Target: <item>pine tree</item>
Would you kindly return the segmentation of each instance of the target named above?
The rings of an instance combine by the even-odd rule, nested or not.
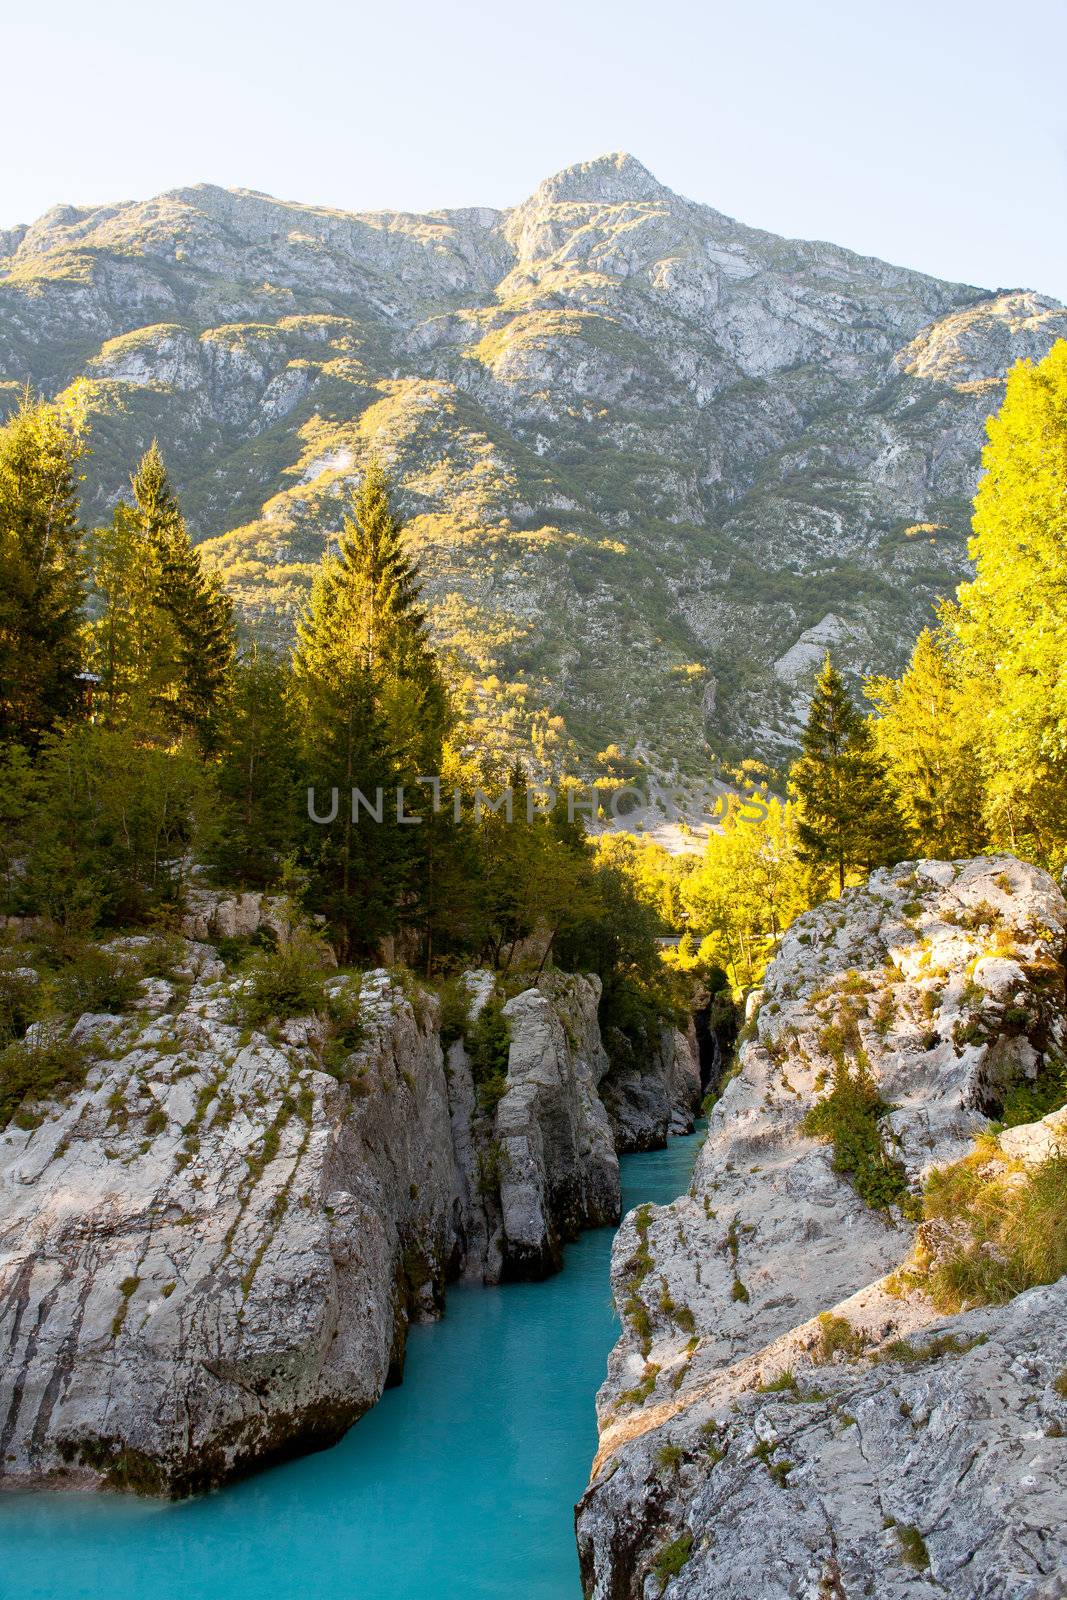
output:
[[[177,646],[173,622],[159,603],[161,576],[158,552],[145,535],[140,516],[127,503],[117,505],[108,524],[92,531],[89,543],[90,582],[86,639],[88,665],[100,680],[95,697],[96,717],[109,727],[129,727],[144,735],[167,732],[160,710],[173,701]]]
[[[816,869],[832,868],[841,893],[849,871],[861,866],[865,870],[902,858],[903,829],[882,764],[875,753],[869,724],[854,705],[843,680],[827,654],[816,683],[802,742],[802,756],[791,769],[790,783],[798,803],[796,823],[800,857]]]
[[[34,400],[26,393],[13,416],[0,430],[0,741],[18,740],[34,746],[49,728],[79,707],[80,613],[83,599],[76,466],[84,447],[58,407]]]
[[[173,626],[173,678],[166,694],[168,718],[177,729],[192,731],[206,752],[218,749],[227,698],[231,688],[236,649],[236,635],[233,607],[218,575],[204,571],[199,552],[191,543],[176,495],[172,489],[158,444],[154,440],[130,481],[140,528],[158,563],[157,606]]]
[[[320,797],[339,789],[338,821],[328,827],[311,824],[309,848],[316,864],[315,896],[349,948],[369,949],[401,920],[418,924],[426,918],[429,851],[445,837],[439,828],[397,822],[395,786],[438,774],[448,713],[447,697],[420,603],[417,569],[403,547],[401,526],[391,511],[384,472],[373,461],[364,475],[341,534],[337,554],[324,558],[299,627],[293,682],[309,785],[316,788],[316,810],[330,809]],[[356,787],[374,804],[379,787],[383,792],[383,820],[375,823],[363,808],[354,819],[349,798]],[[429,789],[417,795],[424,806]]]
[[[446,690],[429,637],[428,621],[421,603],[417,565],[405,550],[403,525],[392,511],[387,477],[381,462],[373,458],[366,467],[340,534],[335,580],[345,593],[346,630],[353,650],[377,687],[377,695],[399,771],[412,776],[437,773],[450,714]]]

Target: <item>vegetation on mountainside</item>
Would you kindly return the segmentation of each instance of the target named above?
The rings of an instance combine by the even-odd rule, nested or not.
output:
[[[900,679],[874,678],[866,686],[873,713],[863,716],[828,657],[817,681],[800,757],[789,774],[787,804],[732,804],[722,831],[710,836],[701,862],[671,869],[678,899],[670,908],[674,927],[686,934],[673,961],[685,971],[725,968],[737,992],[757,984],[781,932],[800,910],[864,877],[873,866],[921,856],[959,857],[995,849],[1017,853],[1058,874],[1067,862],[1067,460],[1067,342],[1059,341],[1041,363],[1020,362],[1009,375],[1004,407],[991,421],[970,546],[978,575],[942,610],[938,627],[923,631]],[[751,792],[753,773],[739,772],[740,788]],[[1046,1109],[1055,1085],[1039,1098]]]
[[[182,512],[157,446],[147,451],[107,526],[86,534],[78,525],[76,464],[85,446],[63,412],[27,398],[0,435],[3,578],[17,600],[3,615],[5,663],[38,653],[37,679],[7,668],[0,762],[0,910],[40,920],[59,942],[174,919],[193,871],[233,886],[279,889],[318,919],[343,962],[381,959],[385,939],[430,979],[477,961],[533,978],[551,961],[567,958],[604,979],[602,1018],[614,1036],[644,1046],[680,1004],[656,949],[665,922],[618,859],[592,848],[564,777],[556,803],[542,804],[527,775],[546,752],[481,747],[431,643],[416,559],[392,507],[383,471],[372,462],[351,501],[338,547],[323,559],[289,660],[252,645],[238,653],[232,608],[188,540]],[[252,955],[238,1007],[249,1028],[313,1010],[329,1020],[323,954],[295,937],[274,953]],[[119,981],[82,963],[79,986],[65,978],[48,989],[51,1010],[122,1009]],[[13,978],[4,984],[10,1034],[33,997]],[[627,776],[608,750],[603,783]],[[501,1073],[495,1056],[480,1074],[489,1092]],[[22,580],[28,570],[47,574],[54,557],[55,572],[35,589]],[[491,1005],[475,1035],[475,1056],[495,1011]],[[46,631],[52,664],[43,670]]]
[[[940,1311],[952,1314],[976,1305],[1003,1303],[1026,1289],[1058,1280],[1067,1272],[1067,1158],[1059,1153],[1030,1168],[1004,1155],[992,1134],[978,1138],[974,1150],[961,1161],[930,1174],[923,1200],[923,1223],[912,1259],[895,1277],[901,1288],[922,1287]]]
[[[106,526],[85,534],[78,522],[78,467],[87,447],[76,412],[25,398],[0,433],[0,894],[7,914],[39,916],[66,938],[173,916],[196,860],[226,883],[282,889],[324,925],[344,960],[378,959],[384,939],[431,978],[473,961],[534,974],[550,961],[597,972],[604,982],[601,1018],[612,1049],[647,1048],[694,976],[740,993],[757,985],[781,935],[801,909],[859,879],[874,865],[921,853],[1013,848],[1056,870],[1067,860],[1067,615],[1061,602],[1067,587],[1067,343],[1039,363],[1012,371],[1002,414],[991,423],[972,546],[978,575],[919,641],[905,674],[867,685],[874,713],[864,717],[829,658],[819,676],[803,745],[783,802],[769,794],[767,769],[743,762],[722,824],[701,856],[672,857],[650,841],[611,834],[591,840],[571,804],[567,731],[532,711],[520,680],[480,702],[475,681],[433,649],[421,587],[420,542],[398,523],[380,467],[364,472],[335,551],[326,553],[305,610],[293,659],[237,644],[233,613],[190,539],[159,450],[149,449]],[[878,1138],[878,1110],[853,1072],[834,1088],[849,1114],[848,1171],[879,1173],[880,1204],[895,1175]],[[596,758],[602,799],[637,775],[631,755],[612,742]],[[542,813],[537,783],[549,763],[564,763],[557,800]],[[337,789],[335,822],[309,819],[308,787],[321,817]],[[680,938],[664,963],[656,944],[665,932]],[[355,786],[366,799],[354,821],[348,797]],[[1034,1090],[1042,1106],[1059,1090]]]

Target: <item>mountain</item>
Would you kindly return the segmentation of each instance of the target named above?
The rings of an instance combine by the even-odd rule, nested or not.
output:
[[[986,416],[998,406],[1005,370],[1019,356],[1040,357],[1067,328],[1064,307],[1038,293],[951,284],[825,243],[784,240],[673,194],[632,157],[617,153],[558,173],[515,209],[352,214],[199,184],[141,203],[52,210],[31,226],[0,233],[0,393],[11,399],[23,383],[78,399],[93,425],[86,498],[94,516],[113,504],[138,453],[158,435],[194,527],[258,631],[287,635],[315,564],[340,522],[345,489],[371,449],[384,451],[425,570],[436,631],[464,668],[470,697],[492,723],[535,731],[547,751],[569,738],[586,755],[613,741],[662,771],[699,772],[708,748],[785,756],[794,742],[808,674],[827,643],[852,672],[898,669],[935,602],[965,575],[968,523]]]

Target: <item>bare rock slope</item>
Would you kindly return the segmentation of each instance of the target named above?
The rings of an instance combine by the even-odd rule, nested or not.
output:
[[[548,705],[567,719],[586,757],[615,740],[658,771],[701,770],[704,737],[781,755],[794,741],[820,639],[855,672],[899,669],[931,606],[967,573],[966,539],[986,417],[999,406],[1006,371],[1018,357],[1040,358],[1067,329],[1064,308],[1028,287],[990,291],[940,280],[823,242],[781,239],[672,192],[631,156],[618,153],[560,171],[509,211],[470,207],[425,215],[348,213],[199,184],[138,202],[53,210],[32,225],[0,234],[0,401],[13,403],[24,384],[69,398],[92,422],[88,515],[103,514],[125,489],[134,457],[158,435],[194,528],[258,629],[286,636],[329,532],[339,529],[344,493],[373,449],[387,456],[424,570],[435,629],[477,681],[476,708],[521,719]]]
[[[946,1168],[1021,1186],[1031,1171],[1062,1184],[1067,1115],[1061,1111],[974,1143],[990,1120],[1040,1094],[1064,1063],[1067,904],[1048,875],[1004,856],[959,863],[920,862],[873,874],[869,884],[800,918],[784,939],[737,1073],[715,1107],[689,1195],[664,1208],[642,1207],[625,1220],[614,1249],[613,1282],[625,1325],[598,1400],[600,1447],[577,1523],[586,1592],[599,1600],[667,1596],[737,1600],[919,1596],[1027,1600],[1062,1594],[1067,1560],[1067,1279],[1037,1284],[997,1304],[961,1291],[951,1315],[931,1291],[931,1271],[961,1243],[966,1208],[915,1228],[923,1182]],[[852,1121],[826,1143],[827,1121],[809,1115],[843,1080],[866,1085],[861,1134]]]

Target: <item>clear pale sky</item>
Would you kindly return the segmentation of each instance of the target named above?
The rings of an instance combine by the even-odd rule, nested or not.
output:
[[[787,234],[827,239],[943,276],[988,286],[1028,286],[1067,299],[1067,10],[1062,1],[914,0],[793,3],[541,0],[532,8],[503,3],[257,3],[52,0],[4,24],[4,168],[0,184],[0,227],[31,220],[51,206],[145,197],[195,180],[259,189],[285,198],[355,209],[514,204],[554,170],[612,149],[629,149],[669,186],[752,224]]]

